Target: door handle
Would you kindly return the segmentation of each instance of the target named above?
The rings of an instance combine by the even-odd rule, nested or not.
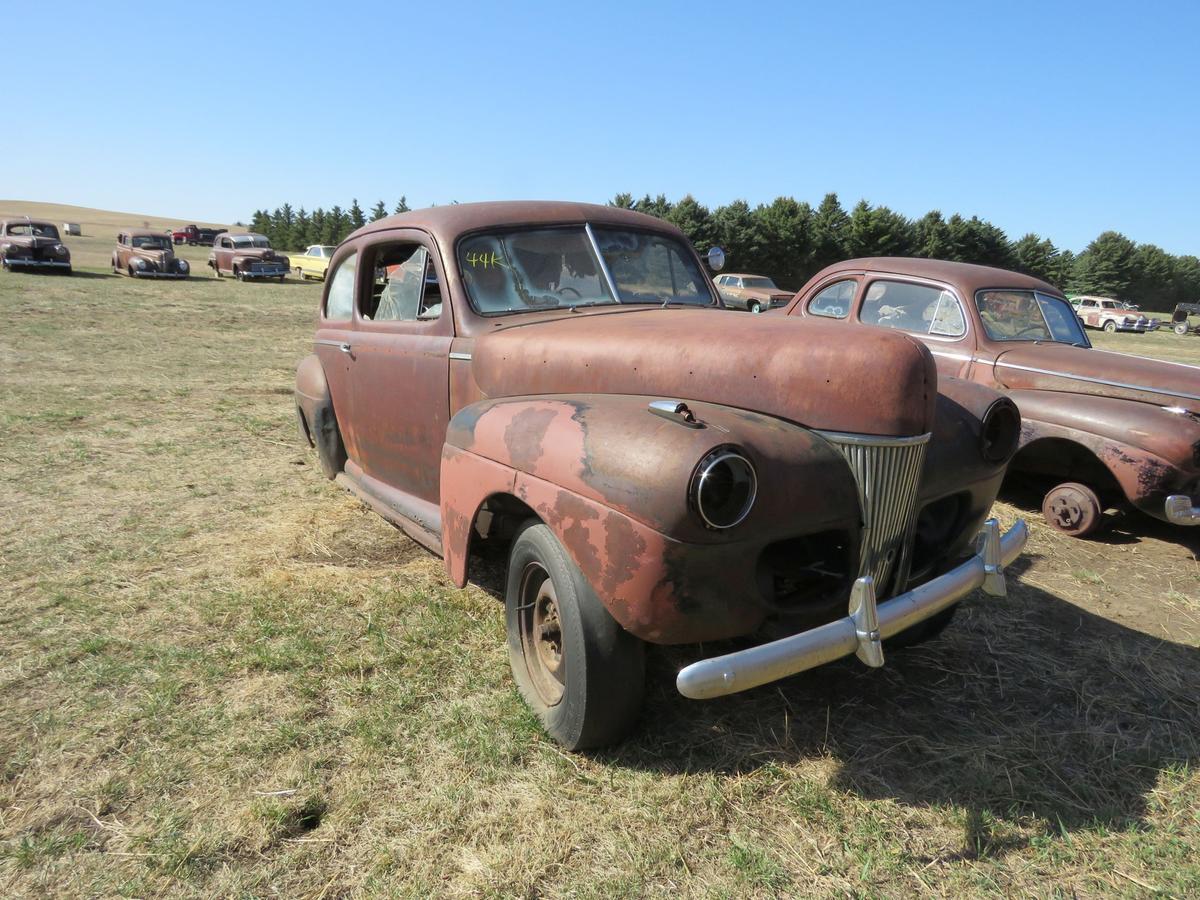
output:
[[[350,343],[340,341],[324,339],[319,339],[314,342],[319,345],[330,346],[335,347],[342,352],[347,354],[351,353],[352,347]]]
[[[340,351],[347,354],[351,353],[351,344],[347,343],[342,343],[337,347]]]

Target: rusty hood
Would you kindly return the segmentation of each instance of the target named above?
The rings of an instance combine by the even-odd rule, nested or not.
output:
[[[778,417],[812,428],[880,435],[913,435],[930,431],[937,391],[936,370],[929,351],[921,343],[901,334],[880,329],[847,330],[842,324],[780,317],[750,316],[717,310],[640,308],[569,315],[510,328],[477,338],[473,350],[473,375],[487,397],[580,393],[605,393],[710,402]]]
[[[1008,389],[1045,390],[1127,399],[1167,406],[1178,406],[1200,413],[1200,367],[1058,343],[1031,343],[1000,353],[994,365],[995,380]]]

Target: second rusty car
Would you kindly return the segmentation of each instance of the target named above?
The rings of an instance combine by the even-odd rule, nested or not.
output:
[[[978,265],[922,259],[874,258],[848,260],[823,269],[804,286],[786,310],[791,316],[880,327],[912,334],[929,346],[941,375],[963,378],[1006,392],[1018,405],[1022,418],[1021,447],[1010,469],[1039,481],[1044,490],[1043,513],[1050,526],[1079,538],[1096,530],[1106,508],[1126,503],[1159,520],[1185,525],[1200,524],[1200,367],[1093,349],[1066,296],[1050,283],[1022,274]]]
[[[988,514],[1017,439],[1020,420],[1012,403],[988,388],[950,379],[940,388],[930,351],[909,336],[879,330],[849,345],[839,325],[725,313],[696,253],[678,228],[650,216],[612,207],[543,202],[462,204],[386,217],[355,232],[334,252],[321,302],[313,352],[298,366],[295,397],[301,434],[317,451],[323,472],[443,559],[453,582],[465,585],[475,553],[488,544],[506,554],[505,596],[509,658],[517,685],[550,734],[571,749],[619,740],[637,717],[644,689],[644,646],[755,637],[754,646],[695,662],[678,673],[677,690],[697,700],[741,691],[853,654],[872,667],[883,663],[883,639],[912,643],[939,631],[962,598],[977,588],[1004,593],[1003,568],[1025,544],[1022,522],[1003,535]]]
[[[250,233],[224,232],[214,237],[213,248],[209,253],[208,265],[218,279],[227,273],[240,281],[274,278],[282,283],[290,268],[289,258],[271,248],[268,238],[260,234]]]
[[[191,272],[188,261],[175,256],[172,238],[170,234],[148,229],[129,229],[119,233],[111,258],[111,268],[114,273],[137,277],[180,279],[187,278]]]

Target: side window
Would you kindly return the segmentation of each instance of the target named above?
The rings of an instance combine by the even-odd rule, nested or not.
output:
[[[352,253],[339,264],[331,279],[326,305],[325,318],[333,320],[348,320],[352,318],[354,288],[357,265],[357,253]]]
[[[227,238],[222,238],[220,245],[223,249],[231,249],[233,245],[231,239]]]
[[[848,316],[858,283],[851,279],[837,282],[824,288],[810,300],[807,309],[810,314],[827,317],[842,319]]]
[[[966,332],[965,316],[957,298],[949,291],[933,286],[894,281],[874,281],[869,287],[860,312],[860,320],[866,323],[918,333],[952,337],[962,336]]]
[[[363,297],[360,312],[364,319],[376,321],[428,321],[440,318],[442,302],[440,285],[431,259],[426,248],[412,243],[381,245],[375,252],[374,273],[370,295]]]

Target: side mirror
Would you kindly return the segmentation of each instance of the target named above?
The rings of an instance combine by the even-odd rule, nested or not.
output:
[[[724,250],[719,247],[711,247],[706,254],[706,260],[709,267],[714,271],[719,271],[724,267],[726,259]]]

